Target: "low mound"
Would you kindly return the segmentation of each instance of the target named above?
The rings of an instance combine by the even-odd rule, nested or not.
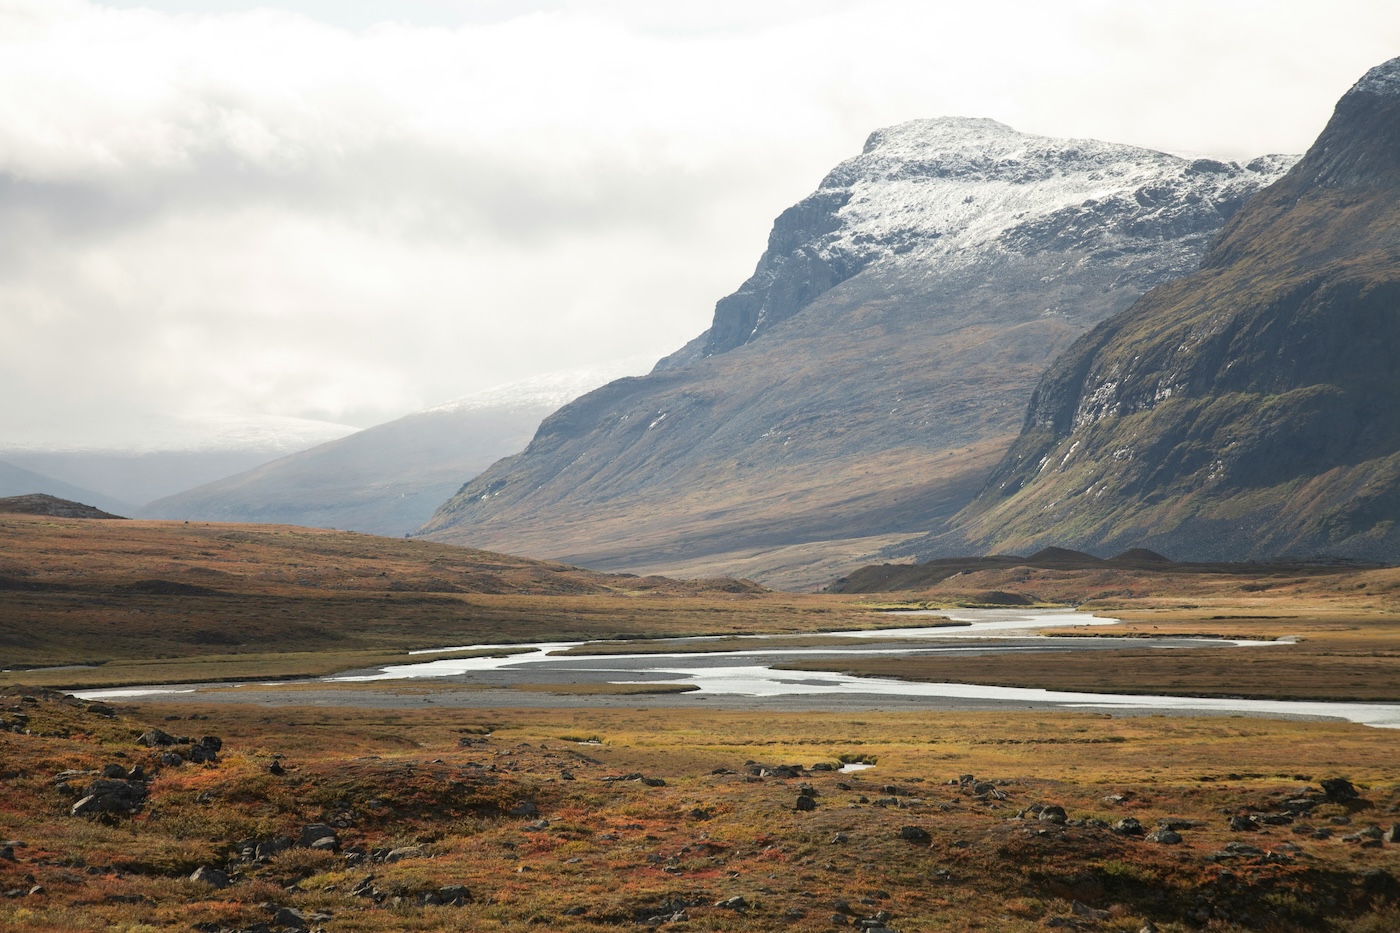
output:
[[[95,507],[45,494],[37,493],[11,497],[0,498],[0,513],[25,514],[69,518],[106,519],[123,519],[123,517],[103,511]]]

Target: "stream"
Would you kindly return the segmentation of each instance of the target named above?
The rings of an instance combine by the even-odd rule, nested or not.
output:
[[[877,709],[1070,709],[1129,714],[1247,715],[1299,719],[1341,719],[1376,727],[1400,728],[1400,704],[1285,701],[1065,692],[965,684],[923,683],[836,673],[775,670],[775,665],[793,660],[876,655],[962,655],[1048,651],[1099,651],[1125,648],[1167,650],[1210,646],[1218,650],[1287,650],[1289,642],[1162,637],[1149,640],[1138,638],[1046,636],[1038,630],[1073,625],[1114,625],[1119,620],[1062,609],[956,609],[894,614],[911,620],[921,615],[941,616],[963,624],[817,633],[849,644],[816,647],[784,644],[807,636],[744,636],[745,647],[722,651],[619,654],[557,654],[585,642],[450,646],[415,653],[424,660],[372,670],[347,672],[320,680],[328,689],[318,693],[311,682],[177,686],[163,685],[78,692],[85,699],[150,698],[308,705],[402,706],[670,706],[755,707],[798,710]],[[688,692],[616,695],[550,694],[546,685],[604,684],[684,685]],[[437,658],[430,656],[486,648],[521,651],[504,657]],[[390,685],[441,685],[443,690],[395,692]],[[702,639],[676,639],[677,647]],[[354,691],[355,683],[374,689]]]

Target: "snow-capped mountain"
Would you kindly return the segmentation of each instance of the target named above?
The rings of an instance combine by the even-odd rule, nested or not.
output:
[[[912,122],[872,133],[862,153],[836,167],[814,193],[778,216],[754,275],[717,305],[711,327],[642,378],[621,380],[582,397],[546,420],[525,452],[493,466],[442,507],[422,531],[430,537],[607,568],[691,574],[734,573],[791,585],[832,576],[846,562],[935,526],[967,502],[1016,432],[1031,389],[1047,361],[1089,327],[1125,307],[1152,286],[1191,271],[1222,226],[1251,194],[1278,178],[1294,159],[1272,155],[1241,165],[1088,140],[1055,139],[1023,134],[990,120],[947,118]]]
[[[713,327],[665,365],[733,349],[798,311],[821,292],[879,262],[897,260],[944,272],[986,261],[1002,253],[1079,248],[1110,255],[1150,253],[1159,281],[1190,271],[1218,226],[1253,192],[1279,177],[1297,157],[1262,156],[1246,166],[1091,140],[1051,138],[1021,133],[991,119],[942,118],[914,121],[871,133],[861,154],[836,166],[813,194],[782,214],[775,222],[768,249],[754,274],[736,293],[718,303]]]

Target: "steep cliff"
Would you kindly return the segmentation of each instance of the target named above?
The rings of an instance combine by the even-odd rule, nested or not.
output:
[[[1023,431],[981,495],[958,519],[955,533],[921,545],[924,555],[952,549],[1023,550],[1051,543],[1106,553],[1141,544],[1183,560],[1328,555],[1383,560],[1400,559],[1400,237],[1400,58],[1370,70],[1342,99],[1317,142],[1283,179],[1251,200],[1231,221],[1197,273],[1154,290],[1132,308],[1091,331],[1054,363],[1033,394]]]

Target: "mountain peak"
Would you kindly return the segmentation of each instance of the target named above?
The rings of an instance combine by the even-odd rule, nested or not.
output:
[[[1350,90],[1348,94],[1369,94],[1379,96],[1400,97],[1400,56],[1371,68]]]
[[[941,262],[960,268],[999,255],[1082,248],[1087,257],[1174,250],[1183,231],[1208,239],[1251,193],[1277,179],[1294,161],[1286,157],[1261,158],[1246,166],[1209,159],[1189,159],[1146,148],[1087,139],[1045,137],[1022,132],[987,118],[942,117],[907,122],[873,131],[860,154],[833,168],[815,192],[776,218],[767,249],[751,279],[717,304],[710,332],[661,364],[666,370],[746,344],[799,311],[827,291],[878,263]],[[1194,241],[1179,263],[1162,267],[1165,274],[1181,274],[1194,267],[1199,251]]]

